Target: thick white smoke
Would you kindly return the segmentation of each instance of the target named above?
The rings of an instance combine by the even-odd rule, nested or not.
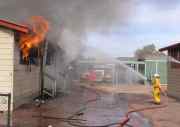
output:
[[[99,31],[103,31],[101,30],[107,31],[113,27],[123,24],[127,21],[132,10],[133,0],[0,0],[0,18],[4,18],[10,20],[18,22],[26,23],[28,19],[32,16],[42,16],[48,20],[50,25],[50,30],[48,34],[47,40],[51,40],[49,41],[56,46],[58,45],[59,47],[56,53],[55,65],[47,67],[46,71],[51,75],[57,79],[57,84],[71,84],[64,81],[70,81],[70,77],[65,74],[69,71],[67,66],[80,55],[84,43],[86,43],[86,35],[90,32]],[[59,50],[62,49],[63,53]]]
[[[0,0],[0,13],[1,17],[0,18],[4,18],[20,22],[25,22],[30,17],[34,15],[39,15],[43,16],[49,20],[51,27],[49,34],[49,38],[52,42],[57,43],[65,52],[65,57],[67,61],[71,61],[77,57],[82,46],[85,41],[86,33],[99,30],[108,30],[113,26],[118,25],[123,23],[127,20],[130,13],[132,9],[132,0]]]

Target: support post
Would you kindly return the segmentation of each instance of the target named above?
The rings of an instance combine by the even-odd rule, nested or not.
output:
[[[43,101],[44,98],[44,93],[43,95],[44,87],[44,72],[46,63],[47,49],[48,44],[46,40],[44,40],[44,42],[42,46],[41,54],[40,59],[40,88],[41,86],[40,96]]]
[[[44,83],[43,69],[43,52],[44,52],[42,48],[41,52],[40,61],[40,98],[43,99],[43,95]]]
[[[11,94],[9,92],[8,97],[8,107],[7,120],[7,127],[10,127],[11,125]]]

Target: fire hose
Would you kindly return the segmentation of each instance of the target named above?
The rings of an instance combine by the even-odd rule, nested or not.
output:
[[[129,125],[128,123],[130,120],[131,119],[130,116],[132,113],[139,112],[143,111],[152,110],[163,108],[166,108],[167,106],[167,104],[163,104],[165,105],[157,106],[153,106],[145,107],[137,109],[134,109],[126,113],[124,117],[124,120],[120,122],[107,124],[108,125],[93,126],[82,125],[71,123],[73,122],[69,122],[70,125],[78,127],[109,127],[115,125],[120,125],[117,127],[123,127],[128,126],[129,127],[133,127],[133,125]],[[167,94],[163,94],[163,95],[167,97]],[[98,99],[97,100],[95,99],[92,101],[97,101]],[[99,93],[98,96],[100,96]],[[96,93],[97,95],[97,92]]]
[[[96,97],[93,99],[87,100],[84,104],[81,109],[77,111],[70,116],[66,118],[55,117],[47,116],[41,114],[38,116],[32,116],[34,117],[38,117],[46,119],[52,119],[57,120],[55,119],[62,121],[62,122],[66,122],[70,125],[76,127],[108,127],[116,125],[119,125],[119,122],[107,124],[105,125],[91,125],[87,126],[89,125],[83,125],[86,123],[82,123],[80,122],[84,122],[87,120],[73,118],[75,117],[83,114],[83,111],[86,110],[86,106],[91,103],[95,102],[99,100],[101,96],[99,93],[94,90],[91,90],[91,92],[95,93]],[[129,125],[128,127],[133,127]],[[88,91],[90,91],[89,89]]]
[[[162,104],[164,105],[157,106],[153,106],[145,107],[137,109],[134,109],[130,111],[125,114],[125,119],[120,123],[119,127],[124,127],[130,120],[130,116],[132,113],[139,112],[143,111],[152,110],[163,108],[165,108],[169,105],[166,104]],[[164,92],[161,94],[167,98],[168,97],[166,92]]]
[[[135,109],[130,111],[126,113],[125,118],[120,124],[119,127],[124,127],[130,120],[130,114],[137,112],[151,110],[158,109],[167,107],[167,105],[164,105],[160,106],[156,106],[146,107],[138,109]]]
[[[85,102],[82,108],[70,116],[66,118],[62,118],[56,117],[45,116],[41,115],[42,116],[35,116],[37,117],[41,117],[45,119],[57,119],[63,121],[61,122],[66,122],[70,125],[76,127],[109,127],[117,125],[119,127],[125,127],[125,126],[129,127],[133,127],[133,125],[129,125],[128,123],[130,120],[131,119],[130,116],[132,113],[144,111],[151,110],[153,110],[167,107],[167,105],[166,104],[158,106],[152,106],[136,109],[134,109],[130,111],[125,114],[124,119],[119,122],[111,123],[104,125],[83,125],[86,123],[80,123],[83,122],[87,122],[87,120],[73,118],[77,116],[83,115],[83,111],[85,110],[87,105],[93,102],[94,102],[98,101],[101,97],[101,96],[97,91],[93,90],[90,91],[94,93],[95,93],[96,97],[93,99],[91,99]]]

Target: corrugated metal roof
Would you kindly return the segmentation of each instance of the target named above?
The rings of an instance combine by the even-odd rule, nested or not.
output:
[[[14,23],[6,20],[0,19],[0,26],[3,27],[14,30],[20,32],[24,33],[28,33],[30,30],[27,26],[19,24]]]

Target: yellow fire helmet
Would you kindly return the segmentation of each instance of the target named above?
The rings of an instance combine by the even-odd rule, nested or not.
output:
[[[156,73],[155,75],[154,73],[154,77],[155,77],[159,78],[160,76],[160,75]]]

